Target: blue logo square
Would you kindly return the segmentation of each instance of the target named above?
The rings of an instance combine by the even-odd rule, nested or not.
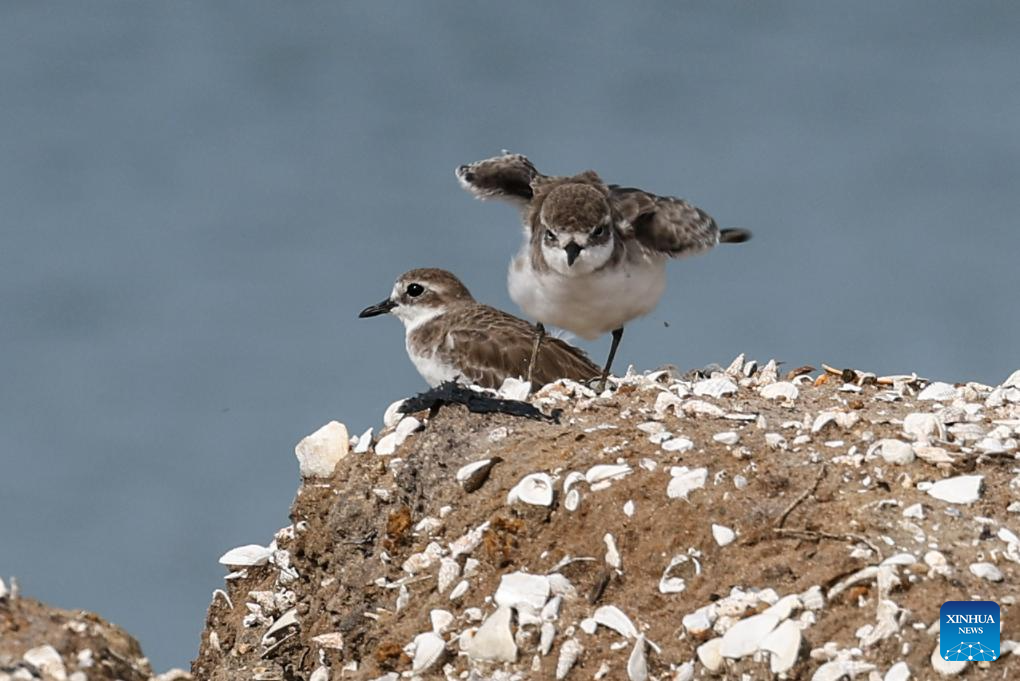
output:
[[[948,601],[943,604],[940,610],[940,654],[945,661],[994,661],[1000,656],[1000,605],[991,601]]]

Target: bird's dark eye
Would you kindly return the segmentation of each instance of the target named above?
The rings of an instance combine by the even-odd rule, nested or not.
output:
[[[593,229],[591,233],[591,237],[595,238],[599,238],[603,237],[606,233],[606,229],[605,225],[600,224]]]
[[[556,234],[551,230],[546,228],[544,235],[545,240],[548,242],[553,243],[557,241]]]
[[[423,286],[417,283],[413,283],[408,285],[406,291],[409,296],[414,297],[420,296],[425,290]]]

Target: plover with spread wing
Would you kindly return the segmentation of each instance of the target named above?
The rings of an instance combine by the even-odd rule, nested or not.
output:
[[[452,274],[444,270],[427,268],[411,270],[398,278],[388,298],[361,311],[360,318],[390,313],[402,321],[405,327],[407,352],[418,371],[429,385],[434,387],[448,381],[476,384],[487,388],[498,389],[506,378],[529,375],[534,383],[545,384],[561,378],[585,381],[598,377],[600,371],[581,350],[558,339],[546,339],[536,357],[533,351],[534,328],[526,321],[476,301],[465,286]]]
[[[665,261],[706,251],[720,243],[739,243],[749,240],[750,232],[740,229],[720,229],[708,214],[684,200],[603,182],[593,170],[567,177],[544,176],[524,155],[504,153],[500,156],[460,166],[455,173],[463,187],[481,199],[503,199],[518,205],[522,211],[525,242],[510,264],[508,279],[509,295],[522,310],[538,321],[532,349],[537,353],[545,337],[545,324],[559,327],[589,340],[611,331],[612,341],[609,356],[601,375],[603,386],[611,368],[626,323],[655,309],[666,286]]]

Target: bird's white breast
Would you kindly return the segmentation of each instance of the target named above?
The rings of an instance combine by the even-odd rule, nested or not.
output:
[[[649,313],[657,304],[666,288],[665,258],[652,254],[625,258],[619,263],[589,274],[570,277],[553,272],[539,273],[531,266],[529,249],[527,243],[511,264],[508,275],[508,287],[511,298],[526,314],[543,323],[561,328],[587,339],[592,339],[621,327],[631,320]]]
[[[441,361],[435,354],[431,348],[417,348],[411,341],[409,333],[406,340],[406,347],[409,357],[420,374],[431,388],[448,381],[458,381],[461,377],[461,372],[458,367]]]

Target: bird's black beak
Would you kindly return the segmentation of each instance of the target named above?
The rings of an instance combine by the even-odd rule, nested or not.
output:
[[[359,315],[359,318],[363,318],[372,317],[388,313],[396,306],[396,303],[389,299],[387,299],[377,304],[369,306],[362,310]]]
[[[571,241],[564,247],[567,257],[568,266],[572,266],[575,261],[583,249],[575,241]]]

